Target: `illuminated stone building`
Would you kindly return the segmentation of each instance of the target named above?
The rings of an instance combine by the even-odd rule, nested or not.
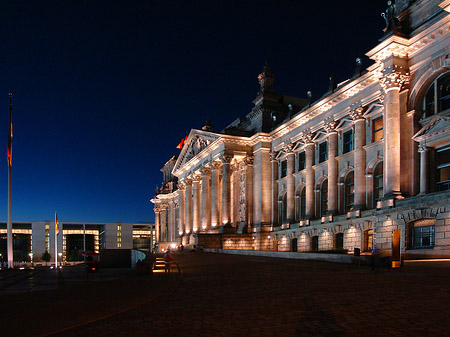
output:
[[[214,132],[209,125],[191,131],[178,158],[171,158],[171,171],[164,174],[177,184],[154,198],[159,240],[162,244],[176,242],[186,245],[195,244],[213,248],[291,251],[309,251],[341,249],[368,251],[375,244],[383,250],[391,249],[394,229],[399,229],[402,254],[410,256],[450,256],[450,29],[449,0],[398,0],[382,14],[387,24],[380,43],[366,54],[374,63],[364,70],[359,60],[353,77],[337,85],[331,78],[330,90],[318,101],[306,100],[278,95],[273,86],[274,76],[267,65],[258,77],[260,89],[247,116],[236,120],[220,132]]]

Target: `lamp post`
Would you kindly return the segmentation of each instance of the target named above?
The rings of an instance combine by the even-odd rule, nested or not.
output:
[[[62,264],[62,253],[58,253],[58,254],[60,261],[60,267]]]
[[[0,252],[1,262],[0,268],[1,267],[3,267],[3,256]]]
[[[30,256],[30,261],[32,267],[33,265],[33,253],[29,253],[28,255]]]

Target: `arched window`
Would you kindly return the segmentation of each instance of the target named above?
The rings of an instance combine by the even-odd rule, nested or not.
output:
[[[426,118],[440,112],[450,109],[450,73],[447,73],[442,76],[436,79],[432,84],[428,90],[425,96],[423,107]]]
[[[373,174],[373,181],[374,185],[373,187],[374,205],[376,205],[377,201],[381,200],[382,197],[383,199],[383,164],[381,161],[375,168]]]
[[[320,191],[321,195],[321,216],[326,216],[328,209],[328,180],[324,180],[322,183]]]
[[[347,176],[345,180],[345,211],[347,212],[353,210],[354,204],[354,172],[352,171],[347,174]]]

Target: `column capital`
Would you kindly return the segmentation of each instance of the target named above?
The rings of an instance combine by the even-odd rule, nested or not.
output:
[[[155,213],[160,213],[160,208],[159,207],[155,207],[154,210]]]
[[[160,208],[162,211],[164,210],[167,210],[168,209],[168,205],[166,204],[162,204],[161,203]]]
[[[293,151],[295,144],[293,143],[288,143],[283,146],[283,150],[281,150],[287,154],[289,154],[293,153]]]
[[[200,171],[201,171],[203,175],[210,175],[211,173],[211,167],[207,166],[203,166],[205,167],[202,167]]]
[[[193,182],[193,179],[189,178],[187,178],[186,177],[185,182],[186,187],[187,185],[192,186]]]
[[[410,79],[409,73],[405,71],[402,67],[396,66],[394,66],[393,71],[384,75],[380,80],[380,83],[385,93],[386,92],[393,88],[397,88],[401,90],[409,85],[409,77]]]
[[[272,151],[270,154],[270,158],[271,162],[276,162],[277,160],[276,158],[279,152],[277,151]]]
[[[359,120],[363,120],[364,121],[365,119],[363,115],[364,111],[364,108],[361,106],[358,107],[350,111],[350,114],[353,120],[353,122],[355,122]]]
[[[200,182],[202,179],[202,175],[200,174],[193,174],[193,178],[192,176],[194,182]]]
[[[178,185],[179,190],[185,190],[186,188],[186,184],[183,182],[179,182]]]
[[[418,152],[420,153],[424,152],[427,152],[429,149],[426,145],[422,144],[421,143],[418,147]]]
[[[222,154],[220,158],[223,164],[227,164],[231,163],[232,159],[233,159],[233,155],[227,154]]]
[[[220,161],[214,161],[211,163],[212,169],[217,169],[221,168],[222,164],[222,162]]]
[[[254,160],[254,156],[252,155],[247,155],[244,159],[244,163],[247,165],[253,165]]]
[[[327,122],[329,123],[324,124],[324,128],[327,133],[327,134],[336,133],[336,128],[338,124],[338,122],[333,120],[334,121]]]
[[[308,134],[304,134],[301,138],[303,143],[304,142],[307,146],[308,145],[314,144],[313,137],[314,139],[314,133],[306,133]]]

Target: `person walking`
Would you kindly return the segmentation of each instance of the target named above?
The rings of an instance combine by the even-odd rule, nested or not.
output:
[[[171,268],[171,264],[173,259],[172,255],[170,254],[170,250],[168,249],[165,254],[164,256],[165,268],[165,273],[170,273]]]

